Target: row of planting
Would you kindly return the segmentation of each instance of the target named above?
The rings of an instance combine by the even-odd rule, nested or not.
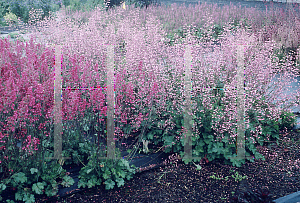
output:
[[[106,53],[106,44],[124,44],[123,52],[116,48],[115,93],[116,103],[115,110],[118,140],[133,131],[140,131],[144,126],[152,130],[144,137],[157,145],[165,146],[165,152],[178,152],[182,158],[184,154],[183,114],[182,104],[184,68],[184,42],[192,44],[200,44],[194,32],[189,33],[183,38],[173,43],[183,46],[167,46],[160,40],[164,37],[158,22],[150,15],[146,20],[146,25],[141,25],[135,15],[129,15],[123,20],[110,18],[114,23],[95,31],[96,17],[96,13],[89,26],[93,27],[93,33],[87,32],[85,37],[96,41],[88,41],[86,47],[78,49],[82,41],[78,35],[74,34],[74,39],[69,39],[62,49],[62,58],[63,86],[80,87],[105,87]],[[1,95],[4,95],[1,105],[1,118],[0,147],[1,185],[2,193],[8,186],[17,187],[16,199],[34,203],[34,194],[45,194],[50,197],[58,193],[58,183],[66,187],[75,183],[57,161],[45,158],[53,156],[53,106],[54,50],[32,40],[25,44],[21,43],[11,44],[6,40],[1,40]],[[201,87],[192,93],[193,103],[193,156],[207,157],[209,161],[219,158],[223,159],[229,164],[241,166],[246,160],[231,160],[227,157],[234,155],[236,151],[234,132],[236,127],[234,120],[236,97],[231,90],[214,93],[207,91],[202,87],[214,87],[222,81],[232,87],[235,83],[236,68],[235,54],[236,46],[229,47],[239,40],[247,44],[256,44],[245,48],[245,75],[247,83],[246,114],[246,156],[254,155],[255,159],[264,158],[256,151],[255,143],[261,144],[268,139],[278,141],[280,130],[291,129],[295,120],[292,115],[277,108],[273,109],[266,100],[266,82],[274,72],[274,68],[270,66],[273,43],[259,43],[255,37],[251,38],[239,29],[231,35],[225,27],[222,51],[214,47],[215,56],[207,60],[201,56],[209,49],[192,47],[193,87]],[[125,177],[128,181],[136,171],[124,158],[114,162],[97,159],[105,154],[96,147],[83,140],[81,134],[71,128],[63,129],[63,157],[72,157],[64,162],[67,164],[88,161],[80,171],[79,187],[91,187],[104,184],[107,190],[124,185]],[[102,122],[106,116],[105,96],[107,92],[104,88],[86,92],[65,90],[63,96],[63,120],[75,120],[83,127],[104,134],[105,126]],[[168,67],[156,68],[158,58],[168,59]],[[22,141],[22,150],[16,147],[18,141]],[[100,55],[93,55],[93,49],[99,51]],[[56,36],[57,43],[65,36]],[[255,79],[259,76],[263,77],[260,83]],[[27,55],[21,58],[24,49]],[[176,64],[171,58],[178,58]],[[197,160],[183,160],[187,163]],[[284,66],[289,70],[289,62]],[[86,37],[92,34],[99,37]],[[97,59],[97,63],[88,59]],[[279,66],[278,60],[273,66]],[[256,67],[264,67],[263,71]],[[116,27],[121,31],[116,33]],[[261,55],[256,55],[258,49]],[[98,44],[97,48],[91,44]],[[125,57],[119,57],[125,53]]]

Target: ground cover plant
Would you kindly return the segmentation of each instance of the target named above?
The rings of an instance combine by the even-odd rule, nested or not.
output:
[[[264,33],[259,33],[268,26],[272,25],[276,32],[276,23],[267,24],[259,28],[255,28],[251,21],[245,20],[239,21],[238,16],[230,25],[230,19],[225,17],[223,22],[219,21],[220,25],[213,25],[218,19],[218,14],[227,12],[218,12],[203,16],[194,11],[189,12],[198,15],[195,24],[200,23],[194,30],[189,27],[183,25],[190,25],[192,18],[187,17],[185,22],[176,21],[176,25],[182,24],[183,28],[169,28],[167,23],[162,24],[163,30],[158,26],[155,16],[159,16],[159,21],[172,23],[172,21],[184,18],[176,16],[176,9],[172,5],[171,9],[164,10],[168,14],[159,14],[164,9],[155,7],[148,7],[147,10],[140,10],[141,14],[136,17],[133,8],[126,10],[122,10],[122,8],[116,8],[115,12],[104,14],[90,15],[80,15],[76,13],[68,19],[75,24],[68,24],[67,20],[61,23],[65,32],[58,32],[55,25],[50,26],[49,30],[42,30],[50,35],[53,43],[64,42],[67,46],[62,49],[62,53],[63,79],[63,85],[73,87],[77,85],[90,86],[97,84],[105,85],[103,78],[105,74],[99,67],[104,67],[103,62],[106,58],[94,53],[93,50],[100,50],[94,44],[114,43],[120,46],[116,50],[116,62],[118,66],[118,70],[116,74],[116,114],[122,118],[123,125],[117,125],[117,132],[120,140],[124,139],[132,132],[142,132],[143,127],[149,127],[150,130],[142,136],[159,146],[161,146],[165,152],[171,151],[180,155],[177,159],[182,159],[183,153],[182,133],[181,129],[183,125],[182,121],[183,113],[180,106],[182,99],[182,91],[183,71],[178,67],[183,67],[183,60],[178,65],[170,59],[175,56],[173,50],[176,44],[184,43],[186,39],[189,43],[208,44],[214,36],[213,43],[224,45],[225,53],[230,53],[234,57],[234,52],[225,45],[232,44],[241,38],[243,42],[249,41],[258,43],[259,50],[263,57],[252,57],[258,50],[247,48],[246,55],[247,67],[246,71],[247,83],[248,87],[254,89],[260,89],[260,95],[256,95],[254,100],[249,100],[254,104],[258,103],[258,109],[249,108],[247,112],[247,118],[250,121],[246,131],[246,138],[253,137],[257,143],[251,143],[248,138],[246,145],[246,155],[254,155],[255,161],[250,163],[244,161],[231,163],[224,155],[221,151],[227,151],[232,155],[235,151],[235,147],[234,138],[228,148],[221,146],[213,135],[224,135],[223,142],[229,139],[230,130],[234,130],[234,126],[228,128],[228,131],[218,132],[219,125],[226,123],[223,119],[213,118],[220,113],[228,113],[224,109],[232,108],[227,104],[234,101],[224,100],[229,97],[229,92],[222,91],[214,95],[216,99],[215,102],[205,95],[207,92],[196,93],[194,98],[198,98],[197,105],[201,105],[195,110],[203,108],[203,112],[196,112],[196,128],[200,134],[196,136],[193,143],[195,151],[193,154],[204,158],[206,164],[201,166],[194,160],[186,160],[181,163],[180,169],[167,169],[166,167],[162,173],[154,171],[148,173],[153,177],[157,176],[157,182],[152,182],[152,187],[146,191],[142,188],[137,188],[138,191],[134,191],[138,196],[133,197],[130,190],[118,192],[122,187],[124,189],[126,182],[133,177],[144,179],[146,173],[141,173],[137,176],[132,176],[140,170],[133,170],[125,160],[114,163],[100,161],[96,159],[99,155],[97,146],[90,146],[82,137],[81,131],[71,131],[75,128],[65,129],[66,138],[75,142],[63,142],[63,148],[68,150],[63,150],[63,156],[72,156],[72,160],[66,160],[64,164],[73,163],[79,164],[83,159],[85,165],[81,172],[80,186],[90,188],[94,186],[98,187],[99,191],[102,189],[113,189],[111,193],[103,192],[100,196],[101,200],[111,201],[120,198],[119,194],[122,194],[123,201],[146,201],[146,199],[154,201],[159,201],[166,200],[166,192],[163,194],[151,195],[151,191],[158,190],[154,187],[168,191],[168,187],[172,184],[171,190],[176,188],[185,193],[176,195],[172,192],[168,198],[173,201],[171,195],[179,201],[214,201],[219,202],[221,197],[226,202],[230,191],[234,191],[232,185],[237,187],[246,176],[253,178],[250,182],[255,182],[259,181],[258,173],[250,173],[250,170],[255,168],[261,170],[264,163],[271,163],[270,159],[264,160],[260,160],[262,153],[267,159],[269,154],[264,154],[259,145],[269,142],[275,142],[279,145],[281,140],[284,136],[283,132],[286,131],[290,132],[294,121],[290,113],[270,108],[271,97],[266,94],[267,81],[268,77],[264,76],[264,83],[251,83],[251,74],[255,75],[256,71],[250,71],[256,67],[260,67],[264,64],[264,72],[268,72],[272,73],[276,69],[268,67],[267,61],[272,61],[276,68],[278,64],[281,71],[288,70],[288,73],[297,72],[297,68],[292,70],[284,53],[277,54],[276,51],[281,51],[280,46],[276,47],[275,51],[271,49],[273,45],[265,39]],[[25,85],[26,84],[34,84],[38,87],[33,92],[37,97],[41,92],[42,86],[37,83],[37,77],[41,84],[46,83],[44,87],[47,92],[48,99],[47,103],[53,103],[53,88],[51,89],[50,80],[45,81],[46,76],[52,75],[49,69],[35,69],[40,71],[38,75],[32,75],[34,68],[29,71],[30,74],[26,76],[27,80],[22,81],[22,83],[14,83],[11,76],[9,70],[13,71],[6,66],[6,69],[1,69],[1,78],[4,85],[7,89],[4,95],[8,95],[8,89],[16,84],[24,84],[24,87],[20,86],[19,89],[22,93],[21,97],[17,97],[16,93],[14,99],[3,101],[7,110],[14,106],[7,101],[13,101],[17,98],[18,102],[23,101],[22,105],[18,105],[19,114],[15,113],[10,115],[4,111],[3,113],[12,123],[17,117],[20,125],[23,120],[20,116],[24,110],[26,102],[32,107],[29,112],[33,113],[32,109],[38,110],[38,103],[43,104],[44,111],[38,111],[42,116],[39,120],[31,118],[29,122],[39,125],[39,128],[16,126],[15,135],[20,135],[19,139],[30,148],[30,141],[34,141],[31,149],[35,148],[37,152],[32,154],[28,153],[23,154],[23,157],[28,159],[28,163],[20,162],[14,166],[13,157],[19,157],[24,152],[16,150],[16,140],[9,140],[2,139],[7,141],[1,148],[3,151],[3,157],[10,160],[4,161],[2,175],[7,179],[14,180],[1,185],[2,190],[4,190],[9,183],[11,187],[16,187],[18,183],[25,183],[18,185],[18,194],[16,199],[31,202],[35,200],[32,194],[39,195],[44,193],[51,197],[57,189],[57,184],[60,183],[66,187],[75,183],[65,173],[60,166],[63,162],[56,163],[52,161],[52,167],[44,165],[42,161],[36,164],[34,160],[48,160],[44,158],[53,156],[52,148],[48,146],[54,141],[51,136],[45,139],[44,132],[53,132],[51,113],[51,106],[46,106],[40,98],[34,107],[33,100],[29,100],[23,99],[27,92],[33,89]],[[78,90],[73,95],[71,91],[66,91],[63,98],[69,98],[70,104],[63,103],[64,119],[74,120],[71,125],[77,125],[77,129],[82,129],[87,132],[91,132],[103,136],[105,135],[105,122],[101,123],[105,118],[105,105],[96,102],[104,99],[105,89],[101,92],[85,93],[81,94]],[[54,60],[53,49],[44,49],[43,47],[30,45],[26,47],[27,60],[32,62],[30,66],[38,68],[39,64],[45,63],[45,67],[53,65]],[[227,77],[221,79],[229,84],[234,84],[234,75],[229,73],[229,68],[233,68],[229,63],[225,63],[211,69],[213,77],[207,78],[194,75],[193,78],[198,84],[213,85],[219,84],[222,71],[221,66],[227,67],[224,73],[227,71]],[[216,59],[225,61],[230,59],[223,57],[221,52],[215,47],[209,46],[208,49],[213,48],[215,54],[207,64],[207,59],[197,57],[196,52],[202,49],[195,49],[192,57],[196,59],[193,67],[205,71]],[[20,74],[21,67],[25,67],[25,59],[20,57],[20,50],[22,50],[22,45],[16,43],[17,50],[17,54],[10,53],[11,59],[11,66],[20,67],[13,72]],[[160,59],[159,62],[168,61],[160,68],[166,68],[166,71],[154,69],[152,73],[147,71],[151,63],[152,67],[159,65],[157,62],[150,59]],[[195,177],[195,171],[198,176],[192,181],[197,185],[194,190],[185,191],[190,179],[187,177]],[[89,36],[95,40],[97,35],[99,40],[97,43],[85,39],[86,47],[80,46],[84,39],[81,34],[82,32],[84,37]],[[277,42],[284,35],[284,31],[278,31],[279,32],[271,37]],[[299,46],[298,38],[295,31],[292,40],[292,46]],[[247,30],[248,26],[253,32],[252,38],[240,30]],[[295,150],[299,150],[294,140],[288,144]],[[240,172],[231,174],[228,170],[228,165]],[[299,177],[297,169],[297,159],[294,158],[296,172],[292,175]],[[175,180],[172,182],[168,182],[164,185],[159,185],[167,178]],[[27,144],[22,136],[31,134],[35,136],[32,140],[30,135],[27,138]],[[222,180],[223,175],[225,182],[218,188],[218,182],[212,182]],[[296,30],[300,17],[296,17],[294,24]],[[79,74],[78,66],[81,65],[84,75]],[[267,180],[261,184],[257,184],[256,189],[265,184],[269,184]],[[199,184],[203,185],[206,181],[206,186],[203,190],[199,189]],[[94,71],[95,75],[91,74],[91,71],[87,67],[95,67]],[[129,97],[131,101],[126,103],[126,107],[121,105]],[[72,38],[66,39],[67,33],[73,33]],[[71,77],[66,77],[68,68],[71,72]],[[247,18],[255,21],[257,19],[252,16],[247,16]],[[208,22],[208,24],[202,25],[199,19]],[[14,173],[17,168],[22,168],[22,172]],[[4,127],[10,127],[14,132],[13,125],[7,125]],[[224,39],[222,43],[217,41],[217,38]],[[178,56],[182,56],[183,50],[182,47]],[[147,124],[147,120],[152,119],[152,124]],[[255,196],[254,201],[260,196],[256,194],[251,194]],[[160,81],[167,81],[170,79],[169,83],[164,84]],[[80,32],[76,32],[77,26],[81,28]],[[268,172],[276,170],[276,167],[266,171]],[[136,184],[135,178],[129,184]],[[182,184],[178,183],[179,180],[186,180]],[[10,147],[8,142],[12,142],[14,147]],[[176,172],[182,172],[183,168],[183,172],[177,177]],[[239,13],[232,8],[229,12],[234,12]],[[126,120],[132,121],[130,124],[126,124]],[[261,97],[265,102],[259,103]],[[10,46],[7,42],[2,46]],[[235,183],[229,185],[228,180]],[[85,201],[89,201],[89,197],[85,197]],[[273,191],[276,184],[272,183]],[[174,10],[174,16],[169,12]],[[281,56],[284,59],[278,63]],[[30,83],[29,78],[36,83]],[[133,102],[141,100],[140,104]],[[297,189],[297,183],[292,186]],[[285,164],[281,163],[280,170]],[[272,58],[269,55],[274,51]],[[209,106],[203,105],[204,103],[212,105]],[[256,34],[258,34],[258,40],[256,41]],[[249,169],[242,168],[247,165]],[[83,196],[74,198],[78,200]],[[262,70],[257,70],[260,75]],[[280,148],[275,152],[280,153]],[[184,169],[189,167],[189,172]],[[131,108],[137,108],[133,112]],[[291,154],[289,154],[289,158],[293,158]],[[51,172],[49,168],[55,168]],[[210,179],[206,176],[210,173]],[[47,118],[50,123],[46,124]],[[47,129],[42,130],[44,125]],[[177,31],[173,34],[171,30]],[[61,181],[55,179],[60,177]],[[274,194],[285,194],[283,192]],[[285,29],[280,27],[277,30]],[[76,109],[79,103],[80,108]],[[228,108],[221,107],[228,105]],[[185,173],[191,176],[184,176]],[[256,17],[260,15],[252,14]],[[133,46],[137,44],[141,47]],[[139,78],[138,81],[132,79]],[[259,117],[263,117],[262,122]],[[225,27],[221,26],[224,22]],[[223,112],[219,113],[220,108]],[[166,101],[165,104],[160,101]],[[169,111],[175,109],[175,112]],[[221,175],[217,176],[219,171]],[[278,177],[272,179],[278,180]],[[289,186],[290,191],[293,189]],[[168,20],[167,16],[171,16]],[[139,17],[142,21],[138,21]],[[149,78],[148,82],[145,78]],[[174,90],[173,92],[166,90]],[[174,97],[170,97],[173,93]],[[75,112],[79,109],[79,113]],[[203,10],[198,8],[198,11]],[[208,21],[205,16],[208,16]],[[39,53],[35,55],[32,53]],[[147,87],[145,89],[140,87]],[[271,166],[277,165],[275,163]],[[201,47],[206,50],[205,47]],[[103,48],[99,51],[103,51]],[[255,66],[254,64],[260,64]]]

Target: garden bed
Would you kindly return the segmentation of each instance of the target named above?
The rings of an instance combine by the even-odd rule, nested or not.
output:
[[[88,164],[88,160],[83,160],[83,165],[77,164],[73,164],[69,165],[60,163],[74,181],[75,184],[66,188],[62,188],[59,184],[59,195],[54,198],[50,198],[45,195],[36,195],[36,202],[52,202],[56,201],[61,202],[69,201],[74,202],[114,202],[114,201],[127,202],[229,202],[231,197],[235,195],[242,196],[242,193],[246,191],[250,192],[256,189],[267,189],[271,192],[269,196],[269,202],[273,200],[296,191],[300,189],[299,172],[299,132],[288,131],[285,135],[282,131],[279,137],[281,143],[264,142],[264,146],[255,145],[258,152],[264,155],[267,160],[261,160],[257,159],[251,163],[247,160],[245,164],[240,167],[235,167],[227,165],[224,160],[216,159],[210,162],[206,156],[214,153],[206,154],[199,164],[195,164],[193,161],[188,164],[184,164],[180,157],[174,158],[175,154],[173,151],[164,154],[164,157],[153,157],[155,151],[160,151],[161,146],[149,144],[150,154],[137,154],[129,163],[141,168],[132,180],[125,181],[124,185],[107,190],[106,186],[110,186],[113,184],[102,184],[89,189],[82,189],[78,190],[79,177],[79,171],[83,166]],[[86,185],[91,185],[95,178],[88,176],[94,166],[90,166],[85,170],[85,174],[89,179],[86,180]],[[249,202],[259,202],[259,195],[262,199],[264,194],[249,194],[253,199]],[[3,197],[13,195],[13,188],[9,187]],[[169,163],[161,164],[166,155],[170,155],[169,159]],[[126,157],[127,149],[121,150],[121,157]],[[181,120],[177,113],[172,114],[175,120]],[[136,138],[142,131],[138,131],[132,138]],[[70,143],[77,139],[72,138],[68,142]],[[113,173],[113,167],[107,167]],[[88,148],[83,149],[79,149],[87,152]],[[133,140],[128,139],[128,145]],[[210,136],[205,135],[204,140]],[[174,132],[170,137],[175,137]],[[101,174],[104,178],[107,174]],[[148,132],[154,130],[152,127]],[[82,132],[76,134],[81,136]],[[121,182],[119,179],[114,182]],[[100,168],[104,167],[100,163]],[[68,193],[70,197],[65,196]],[[178,126],[181,127],[180,121]],[[61,177],[58,182],[62,181]],[[265,191],[259,191],[265,193]]]
[[[300,190],[300,170],[295,168],[289,169],[300,157],[300,149],[299,145],[300,137],[300,132],[292,132],[286,135],[286,140],[281,142],[279,146],[275,143],[271,143],[267,146],[258,146],[257,149],[266,156],[266,160],[253,163],[248,162],[240,168],[229,166],[219,161],[213,161],[208,163],[204,162],[201,163],[202,169],[198,171],[193,164],[185,165],[180,159],[175,166],[176,161],[171,164],[161,167],[161,169],[151,169],[135,175],[134,179],[127,182],[122,187],[107,191],[102,187],[88,189],[64,198],[58,198],[56,202],[159,202],[236,202],[230,199],[237,195],[244,198],[242,192],[255,192],[255,190],[268,189],[270,197],[268,202]],[[251,195],[246,199],[250,202],[263,202],[258,199],[258,195]],[[36,202],[48,202],[47,199],[40,199]],[[293,138],[295,142],[286,141]],[[245,175],[249,179],[242,179]],[[226,176],[229,179],[225,180]],[[220,179],[213,178],[213,176]]]

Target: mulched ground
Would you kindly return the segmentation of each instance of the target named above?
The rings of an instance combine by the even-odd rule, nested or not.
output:
[[[250,202],[256,203],[264,201],[258,199],[258,195],[250,195],[249,199],[243,196],[246,191],[254,193],[256,189],[270,191],[269,198],[266,198],[265,202],[269,202],[300,190],[300,172],[299,168],[293,167],[295,162],[299,164],[300,150],[299,144],[300,140],[300,133],[299,132],[291,132],[284,136],[282,134],[280,144],[273,143],[268,146],[257,146],[257,150],[265,156],[266,161],[256,160],[253,164],[248,161],[240,168],[225,165],[221,160],[217,160],[207,163],[203,161],[201,170],[197,171],[194,165],[186,165],[179,159],[177,166],[168,164],[161,168],[145,171],[134,175],[134,178],[126,182],[124,186],[107,191],[103,186],[86,190],[65,198],[48,201],[48,202],[243,202],[241,199],[246,199]],[[248,176],[248,178],[237,182],[232,176],[236,172],[242,176]],[[227,181],[223,179],[217,180],[209,177],[213,175],[220,177],[229,177]],[[240,201],[233,201],[232,199],[235,195],[240,198]],[[40,199],[36,202],[46,202],[46,199]],[[294,137],[294,143],[288,140]]]

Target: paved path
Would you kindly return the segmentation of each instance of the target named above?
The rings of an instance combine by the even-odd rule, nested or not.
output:
[[[271,7],[271,3],[273,3],[275,9],[279,9],[281,8],[285,11],[287,10],[287,6],[293,6],[298,8],[295,8],[295,12],[299,13],[299,9],[300,3],[292,5],[291,3],[272,2],[252,1],[232,0],[212,0],[214,1],[208,0],[162,0],[158,0],[159,3],[160,1],[162,5],[166,5],[175,3],[178,5],[182,5],[184,4],[187,8],[190,4],[192,6],[197,5],[199,1],[201,5],[202,4],[204,3],[209,4],[217,4],[217,5],[222,7],[223,9],[223,6],[237,6],[237,8],[240,4],[242,8],[255,8],[255,7],[260,11],[266,12],[266,5],[269,11],[269,7]]]

